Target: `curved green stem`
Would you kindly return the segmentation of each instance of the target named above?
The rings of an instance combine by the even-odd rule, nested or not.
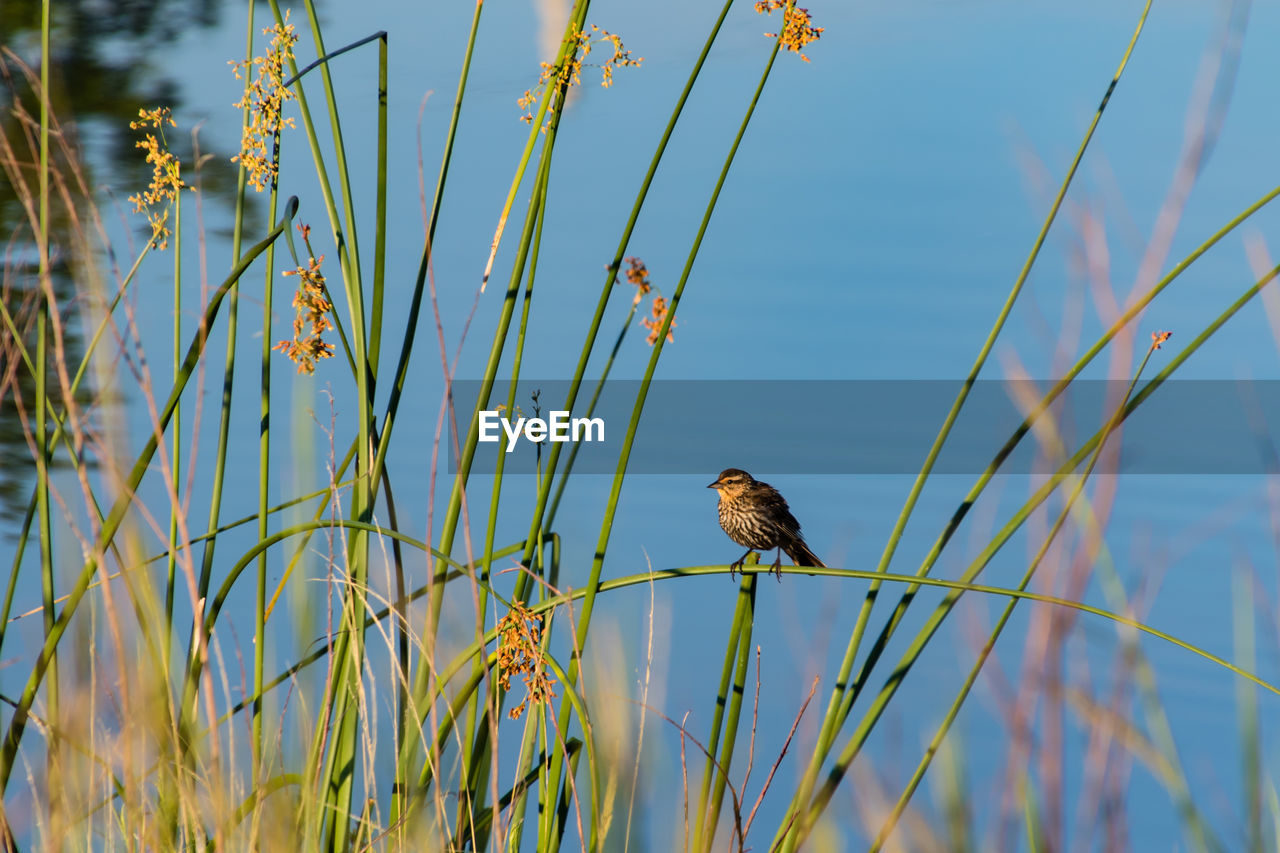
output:
[[[1145,24],[1152,0],[1147,0],[1131,39],[1098,107],[1037,236],[1031,250],[938,433],[915,480],[887,541],[877,569],[887,571],[924,486],[977,377],[982,369],[1033,267],[1092,137],[1126,67]],[[823,719],[816,746],[794,798],[792,812],[808,799],[821,768],[847,715],[854,696],[849,680],[880,585],[873,581],[860,610]],[[783,853],[793,853],[799,840],[807,833],[807,828],[791,823],[781,826],[773,844],[784,841]]]
[[[574,638],[577,648],[584,648],[615,516],[631,452],[649,389],[669,331],[722,189],[768,79],[779,50],[780,42],[775,42],[707,203],[703,216],[666,314],[657,335],[633,408],[621,448],[610,492],[603,517]],[[559,789],[561,766],[558,757],[553,760],[551,769],[552,791]],[[566,690],[576,683],[579,672],[579,658],[571,660]],[[568,724],[569,707],[561,706],[559,722],[561,730]]]

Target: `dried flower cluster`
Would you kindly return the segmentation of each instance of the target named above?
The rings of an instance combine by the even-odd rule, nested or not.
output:
[[[634,297],[633,304],[638,305],[644,296],[650,292],[651,288],[648,271],[646,266],[640,258],[632,256],[624,259],[628,266],[625,275],[628,283],[636,287],[637,291]]]
[[[655,296],[651,308],[651,317],[641,319],[640,325],[650,330],[646,340],[650,347],[657,343],[662,326],[670,309],[666,300],[661,296]],[[674,341],[672,330],[678,324],[672,319],[665,339],[669,343]]]
[[[1152,332],[1152,349],[1155,350],[1161,349],[1163,344],[1171,337],[1172,333],[1173,332],[1167,331]]]
[[[555,698],[554,689],[555,678],[547,674],[540,642],[541,636],[542,615],[533,613],[517,600],[498,624],[498,682],[503,691],[511,691],[511,675],[521,675],[526,687],[526,698],[508,712],[511,719],[518,719],[530,704],[548,704]]]
[[[299,275],[299,285],[293,300],[297,313],[293,326],[293,340],[281,340],[272,349],[283,351],[297,365],[299,373],[313,374],[319,359],[333,357],[334,347],[322,339],[323,333],[334,326],[328,316],[333,307],[328,295],[324,276],[320,268],[324,259],[323,255],[318,258],[309,257],[307,266],[283,272],[284,276]],[[299,229],[302,233],[310,254],[309,225],[300,225]]]
[[[633,299],[633,306],[638,306],[645,296],[653,290],[646,264],[639,257],[625,257],[627,268],[624,274],[628,283],[637,289]],[[655,293],[651,307],[651,316],[640,319],[640,325],[649,330],[647,342],[651,347],[657,342],[661,328],[669,311],[669,306],[665,298]],[[666,336],[667,342],[674,342],[674,337],[671,331],[676,325],[674,318]]]
[[[240,154],[231,158],[233,162],[241,162],[246,169],[248,184],[263,192],[269,180],[274,184],[279,173],[274,150],[277,137],[284,127],[295,127],[294,120],[283,116],[283,102],[293,99],[293,94],[283,86],[285,64],[293,59],[293,45],[298,41],[293,25],[288,23],[288,11],[285,12],[284,23],[262,30],[263,34],[272,37],[266,57],[254,57],[251,61],[242,63],[231,62],[237,80],[252,66],[256,68],[256,74],[242,99],[235,104],[235,108],[249,107],[250,115],[243,130]],[[272,150],[268,150],[269,139]]]
[[[168,150],[163,128],[165,124],[177,127],[168,107],[159,107],[153,110],[139,109],[139,119],[130,122],[130,128],[135,130],[151,128],[159,132],[159,138],[148,132],[143,139],[136,142],[135,147],[147,150],[146,162],[152,165],[152,179],[146,191],[128,197],[134,205],[135,212],[145,212],[152,227],[152,244],[162,250],[166,248],[171,232],[168,227],[169,207],[177,199],[179,191],[188,186],[181,180],[181,165],[179,159]]]
[[[799,55],[805,63],[811,60],[801,52],[806,46],[820,38],[824,28],[812,26],[810,14],[807,9],[788,4],[785,0],[759,0],[755,5],[756,13],[771,14],[775,9],[784,8],[782,33],[765,33],[765,37],[778,38],[782,47]]]
[[[580,75],[586,59],[595,45],[606,43],[612,48],[612,55],[599,67],[602,73],[601,85],[606,88],[612,85],[614,68],[641,65],[643,57],[633,59],[629,50],[625,49],[619,36],[592,25],[589,32],[575,29],[571,37],[572,44],[558,73],[552,63],[542,62],[539,81],[533,89],[525,91],[518,101],[519,106],[524,112],[520,120],[531,123],[533,119],[531,108],[546,90],[548,84],[554,77],[556,88],[566,91],[573,86],[580,84]],[[548,111],[554,110],[554,103]]]

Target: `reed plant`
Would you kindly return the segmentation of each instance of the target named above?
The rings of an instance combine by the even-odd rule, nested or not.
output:
[[[1234,661],[1145,622],[1135,611],[1106,548],[1096,484],[1126,420],[1280,273],[1269,263],[1202,329],[1134,344],[1144,311],[1197,260],[1280,194],[1273,188],[1170,266],[1167,243],[1151,248],[1135,295],[1105,332],[1039,398],[1020,400],[1025,416],[946,520],[918,568],[893,568],[937,461],[1063,209],[1069,188],[1131,60],[1151,8],[1148,2],[1112,77],[1099,76],[1100,102],[1025,261],[941,424],[874,568],[783,568],[795,583],[812,574],[866,587],[864,602],[834,650],[840,664],[793,698],[777,755],[757,756],[761,675],[755,610],[761,568],[753,556],[743,570],[719,672],[706,672],[706,731],[651,701],[655,586],[729,572],[728,565],[661,567],[623,577],[604,573],[645,405],[719,199],[775,67],[820,39],[824,30],[792,0],[700,11],[708,33],[662,128],[585,325],[565,400],[517,400],[526,339],[534,327],[539,254],[546,246],[557,140],[578,131],[566,105],[585,74],[645,71],[618,34],[598,26],[589,0],[571,4],[557,52],[520,100],[529,128],[511,173],[485,264],[473,281],[494,327],[475,400],[453,394],[459,355],[448,351],[442,313],[432,267],[436,227],[450,212],[445,193],[486,4],[476,3],[424,224],[419,260],[404,314],[389,313],[388,231],[391,175],[412,167],[389,161],[388,113],[407,101],[389,89],[390,38],[379,31],[330,49],[311,0],[291,13],[248,3],[234,228],[217,276],[193,309],[183,241],[220,251],[198,227],[200,162],[182,163],[170,143],[176,126],[164,106],[141,106],[136,130],[154,179],[133,201],[150,229],[124,271],[107,261],[119,254],[72,140],[51,108],[48,62],[34,72],[9,51],[3,59],[17,119],[0,156],[25,218],[20,235],[34,261],[27,272],[5,271],[3,389],[23,422],[36,480],[17,536],[0,619],[0,652],[31,673],[5,704],[0,760],[4,845],[9,849],[641,849],[654,813],[673,820],[670,841],[691,850],[826,849],[833,831],[864,834],[871,847],[968,849],[978,844],[962,751],[951,730],[1016,608],[1032,603],[1118,630],[1144,722],[1124,740],[1126,753],[1156,769],[1192,849],[1229,848],[1191,793],[1140,637],[1173,645],[1237,678],[1250,848],[1274,846],[1280,807],[1260,760],[1258,693],[1280,690],[1258,674],[1247,580],[1239,580]],[[540,450],[532,486],[477,466],[480,410],[549,405],[590,415],[640,312],[650,345],[587,565],[567,570],[557,516],[578,456],[557,443]],[[668,146],[727,18],[774,12],[777,32],[759,43],[759,76],[743,83],[741,120],[722,129],[723,164],[704,196],[681,272],[666,295],[655,294],[631,240]],[[904,783],[892,788],[867,768],[864,747],[963,594],[1003,607],[954,696],[936,696],[935,727]],[[933,575],[974,505],[1018,446],[1032,435],[1053,470],[954,578]],[[1100,356],[1139,349],[1140,364],[1111,374],[1128,382],[1093,435],[1073,446],[1056,424],[1054,404]],[[429,428],[400,425],[414,356],[437,363],[443,382],[430,471],[402,475],[387,464],[393,443],[421,442]],[[1014,707],[1010,813],[1030,849],[1058,849],[1064,830],[1044,817],[1023,737],[1026,714]],[[287,357],[301,373],[338,376],[332,415],[313,414],[326,448],[289,435],[290,390],[273,381],[272,365]],[[167,378],[150,368],[130,289],[162,266],[173,287]],[[1035,591],[1032,582],[1069,534],[1108,606]],[[1037,513],[1049,513],[1017,586],[984,583],[983,571]],[[597,615],[601,596],[627,601],[649,615],[644,643],[627,645]],[[405,478],[427,478],[431,505],[423,538],[398,522]],[[656,753],[681,770],[679,805],[644,789],[641,758]],[[372,211],[357,211],[358,179],[343,136],[372,136]],[[376,87],[340,105],[333,77],[350,61],[376,66]],[[214,449],[197,453],[202,394],[204,382],[218,388]],[[294,197],[281,192],[283,164],[313,167],[319,193]],[[135,440],[111,400],[127,392],[147,423]],[[249,293],[265,306],[256,343],[239,324]],[[944,820],[912,805],[931,771]],[[282,456],[301,467],[323,460],[309,487],[282,477]],[[905,618],[924,589],[942,596],[919,624]],[[524,537],[504,542],[498,514],[519,518]],[[856,782],[857,817],[839,811],[837,795]],[[616,678],[616,669],[637,661],[645,673],[638,686]],[[875,603],[886,588],[899,598],[877,627]],[[291,332],[272,312],[293,291]],[[235,635],[230,613],[253,620],[252,638]],[[41,617],[38,635],[11,628],[28,613]],[[47,0],[41,28],[44,57],[54,36]],[[235,488],[244,467],[257,471],[251,491]],[[195,482],[209,484],[208,501],[191,499]],[[60,274],[75,284],[74,300],[56,286]],[[299,66],[300,44],[319,58]],[[614,653],[615,668],[589,666]],[[1190,170],[1202,146],[1188,145]]]

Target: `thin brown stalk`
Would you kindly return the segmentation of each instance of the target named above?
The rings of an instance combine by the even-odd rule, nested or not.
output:
[[[779,754],[771,768],[744,825],[742,838],[745,844],[745,836],[749,831],[758,810],[787,752],[802,719],[811,701],[814,697],[819,683],[819,677],[815,676],[811,684],[811,688],[796,715]]]
[[[642,711],[639,716],[637,741],[635,749],[635,760],[625,828],[623,853],[628,853],[632,821],[639,784],[639,776],[645,728],[646,714]],[[649,607],[647,621],[647,632],[644,675],[641,687],[641,699],[642,707],[648,704],[650,682],[653,656],[655,595],[655,586],[651,578],[649,585]],[[645,557],[647,566],[652,575],[652,563],[646,550]],[[757,678],[757,698],[759,680]]]
[[[751,730],[748,745],[748,753],[745,772],[741,787],[744,793],[746,792],[753,766],[758,722],[759,700],[761,681],[761,647],[757,643],[756,652],[757,676],[753,699]]]
[[[689,791],[686,749],[687,721],[690,712],[686,712],[678,728],[680,735],[680,758],[682,789],[683,815],[684,849],[689,850],[691,841],[690,835],[691,829],[689,821]]]

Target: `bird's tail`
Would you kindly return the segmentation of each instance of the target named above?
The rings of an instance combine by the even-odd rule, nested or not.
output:
[[[782,547],[796,566],[818,567],[826,568],[825,564],[814,554],[802,540],[797,538]]]

